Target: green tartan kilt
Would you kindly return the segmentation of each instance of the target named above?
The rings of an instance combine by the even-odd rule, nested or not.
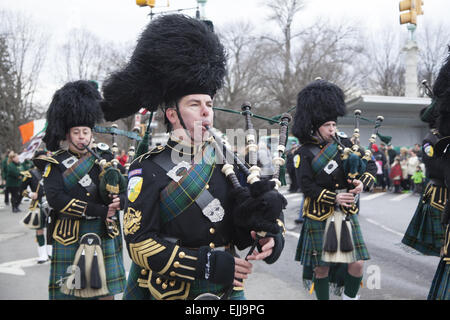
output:
[[[132,263],[128,277],[125,291],[123,297],[124,300],[156,300],[150,293],[149,289],[138,286],[138,279],[142,268],[133,262]],[[191,286],[189,294],[186,300],[193,300],[199,295],[203,293],[211,293],[215,294],[219,296],[224,293],[226,288],[223,286],[214,284],[206,280],[196,280],[191,282]],[[231,295],[230,300],[245,300],[244,290],[240,290],[238,291],[233,291]]]
[[[322,261],[321,256],[322,256],[322,252],[324,233],[326,224],[326,220],[322,221],[318,221],[305,217],[305,219],[301,232],[296,251],[295,260],[300,261],[303,266],[307,266],[313,269],[317,266],[330,266],[330,263]],[[363,260],[369,260],[370,257],[363,238],[357,215],[351,215],[350,220],[352,228],[352,235],[356,261]]]
[[[443,244],[445,234],[444,233],[444,229],[441,223],[441,218],[442,212],[438,209],[430,205],[430,201],[429,200],[424,203],[420,197],[419,203],[402,240],[402,243],[416,250],[425,255],[436,256],[440,257],[440,251]]]
[[[102,237],[102,241],[101,245],[103,253],[106,273],[107,285],[109,292],[107,296],[115,295],[124,291],[126,282],[125,270],[123,262],[123,251],[122,234],[112,239],[108,237]],[[78,242],[65,246],[54,240],[53,247],[49,283],[49,300],[60,300],[67,299],[71,300],[78,299],[86,300],[87,299],[64,294],[60,291],[61,279],[65,278],[70,275],[65,272],[70,271],[69,267],[73,264],[76,252],[79,246]],[[86,233],[95,233],[101,235],[104,231],[104,221],[99,218],[94,220],[80,220],[80,227],[79,238]]]
[[[450,262],[447,262],[441,259],[432,282],[432,283],[428,297],[428,300],[450,300]]]

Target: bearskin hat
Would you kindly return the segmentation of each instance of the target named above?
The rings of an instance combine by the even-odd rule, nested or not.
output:
[[[101,121],[103,117],[100,105],[101,100],[101,96],[94,83],[90,81],[81,80],[73,82],[69,82],[59,89],[55,93],[46,114],[47,122],[47,128],[43,140],[46,144],[48,150],[55,151],[60,148],[60,142],[66,138],[66,135],[72,127],[83,126],[93,128],[95,124]]]
[[[329,121],[337,121],[337,118],[346,114],[346,108],[344,94],[340,88],[334,84],[324,80],[316,80],[309,84],[298,93],[297,100],[296,111],[292,128],[292,132],[302,144],[312,139],[312,135],[320,126]]]
[[[436,106],[439,110],[438,126],[438,130],[441,135],[446,136],[450,136],[450,55],[449,55],[440,70],[437,78],[433,86],[433,92],[436,98]],[[449,54],[450,52],[450,46],[449,48]]]
[[[202,21],[179,14],[172,14],[159,17],[152,21],[145,29],[138,40],[137,45],[127,65],[122,70],[112,74],[105,82],[103,86],[103,95],[105,100],[102,107],[106,120],[111,121],[131,115],[143,107],[154,112],[159,107],[164,107],[176,102],[182,97],[189,94],[207,94],[213,97],[218,89],[222,88],[226,65],[226,57],[225,50],[218,37],[207,24]]]

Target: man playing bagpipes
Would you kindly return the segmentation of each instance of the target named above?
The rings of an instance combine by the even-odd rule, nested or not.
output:
[[[38,264],[46,262],[51,254],[51,246],[46,246],[45,236],[44,231],[47,212],[45,206],[46,201],[42,177],[43,171],[36,166],[26,171],[22,172],[23,176],[20,191],[21,195],[29,198],[32,200],[30,204],[28,213],[22,218],[22,223],[27,227],[33,230],[36,230],[36,241],[38,244]],[[46,155],[46,151],[37,151],[34,155],[33,160]]]
[[[301,145],[296,154],[297,177],[304,193],[305,199],[303,210],[305,220],[298,244],[295,259],[303,264],[303,279],[306,285],[311,285],[311,293],[314,289],[319,300],[329,299],[329,284],[333,283],[338,287],[345,287],[343,299],[356,299],[363,273],[363,260],[368,260],[369,256],[361,232],[357,216],[358,211],[357,198],[362,191],[373,186],[376,167],[371,160],[361,158],[365,153],[356,149],[360,156],[356,158],[361,164],[355,172],[346,172],[344,168],[346,164],[342,159],[343,154],[339,145],[351,148],[352,144],[349,139],[338,137],[336,133],[337,118],[345,114],[344,94],[340,88],[329,82],[322,80],[315,80],[298,93],[297,106],[292,132],[299,140]],[[342,279],[337,277],[343,273]]]
[[[449,75],[450,73],[450,65],[448,61],[441,69],[441,70],[432,89],[427,87],[427,93],[432,99],[432,103],[421,111],[421,120],[429,124],[429,130],[422,143],[422,149],[423,153],[422,160],[425,166],[426,175],[429,181],[422,194],[416,209],[403,238],[402,243],[416,250],[425,255],[436,256],[440,256],[445,236],[445,231],[441,222],[442,215],[448,196],[448,187],[445,183],[443,174],[446,160],[441,156],[436,156],[436,144],[443,138],[450,135],[449,122],[444,122],[440,120],[440,109],[450,105],[450,100],[448,92],[450,85]]]
[[[438,203],[444,207],[440,212],[440,226],[442,229],[442,239],[440,251],[440,260],[432,282],[428,298],[430,300],[450,300],[450,204],[449,200],[450,178],[450,54],[440,71],[433,87],[433,93],[436,106],[434,111],[437,115],[436,124],[439,134],[439,140],[435,141],[433,158],[436,158],[439,166],[439,178],[442,185],[441,190],[445,197]],[[427,190],[423,192],[425,197]],[[428,151],[427,157],[430,156]]]
[[[48,203],[52,209],[49,218],[48,232],[53,243],[53,251],[50,270],[49,299],[65,299],[88,298],[113,299],[114,295],[123,292],[126,283],[122,251],[122,240],[117,223],[118,209],[123,208],[125,197],[125,187],[114,185],[102,178],[108,173],[107,165],[98,162],[99,158],[104,158],[105,162],[113,160],[106,144],[101,144],[94,149],[92,127],[103,118],[100,106],[101,96],[93,82],[80,80],[68,83],[55,93],[47,113],[47,128],[43,140],[49,150],[54,152],[51,156],[40,159],[44,169],[44,187]],[[116,194],[108,198],[105,194]],[[121,176],[119,171],[117,177]]]
[[[251,246],[256,233],[244,227],[237,227],[234,223],[233,210],[237,206],[236,193],[245,193],[247,189],[242,188],[236,192],[221,171],[223,165],[217,162],[217,149],[208,131],[213,125],[212,100],[217,90],[222,86],[226,63],[224,49],[216,34],[202,21],[180,15],[166,15],[153,20],[142,33],[130,61],[124,69],[112,75],[105,83],[103,89],[105,101],[103,111],[107,120],[113,120],[131,115],[144,106],[151,112],[162,106],[167,127],[171,134],[167,145],[157,147],[135,159],[131,165],[128,174],[128,198],[124,218],[124,232],[128,253],[133,261],[123,299],[193,299],[207,292],[223,299],[244,299],[242,279],[246,279],[252,273],[252,265],[248,260],[262,260],[271,263],[278,258],[283,247],[282,228],[277,225],[276,233],[259,241],[257,250],[245,259],[234,256],[234,245],[241,249]]]

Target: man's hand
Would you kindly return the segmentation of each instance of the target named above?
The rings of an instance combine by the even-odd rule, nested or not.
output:
[[[234,277],[233,286],[242,287],[243,287],[243,283],[242,280],[248,278],[248,275],[252,273],[252,269],[253,265],[249,262],[241,258],[234,257],[235,263],[235,272]]]
[[[255,249],[252,254],[247,257],[248,260],[262,260],[266,258],[272,254],[273,250],[272,250],[275,245],[275,241],[273,237],[266,237],[268,238],[263,238],[259,240],[259,243],[261,247],[261,252],[259,252]],[[253,239],[256,239],[256,233],[255,231],[251,231],[251,235]]]
[[[353,204],[355,200],[354,193],[350,193],[350,192],[348,193],[341,193],[337,194],[336,199],[336,203],[345,207],[352,207]]]
[[[352,180],[348,179],[349,184],[350,183],[354,183],[352,184],[355,185],[355,188],[348,191],[351,193],[355,194],[360,194],[363,190],[364,186],[362,182],[362,181],[355,179],[354,178],[352,182]]]
[[[112,200],[112,201],[108,206],[107,221],[111,223],[114,221],[108,218],[114,216],[117,210],[120,210],[120,199],[117,195],[113,195]]]

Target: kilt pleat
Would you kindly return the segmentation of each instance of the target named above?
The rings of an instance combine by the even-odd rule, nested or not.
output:
[[[321,260],[322,253],[323,241],[326,221],[318,221],[305,217],[305,219],[297,246],[295,258],[296,261],[300,261],[303,266],[311,266],[313,269],[317,266],[329,266],[330,264]],[[371,259],[363,238],[357,215],[351,215],[350,220],[352,228],[352,235],[356,261],[363,260],[367,260]]]
[[[428,300],[450,300],[450,263],[445,261],[441,259],[434,276],[428,297]]]
[[[424,203],[421,196],[419,203],[402,240],[402,243],[416,250],[425,255],[436,256],[440,256],[440,250],[443,244],[444,238],[444,229],[441,223],[441,211],[431,205],[428,201]]]
[[[77,297],[63,294],[60,289],[64,279],[69,276],[70,268],[74,260],[76,252],[79,246],[78,242],[65,246],[54,240],[53,246],[52,257],[50,269],[49,286],[49,300],[71,299],[85,299]],[[124,291],[126,282],[125,275],[125,270],[123,262],[123,251],[122,234],[112,239],[108,237],[102,237],[102,242],[101,246],[103,252],[108,291],[108,296],[118,294]],[[98,219],[93,220],[80,220],[80,237],[87,233],[92,233],[103,234],[104,221]]]

